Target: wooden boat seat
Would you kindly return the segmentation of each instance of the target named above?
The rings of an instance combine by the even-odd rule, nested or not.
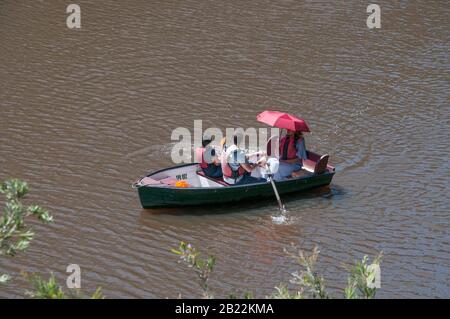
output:
[[[324,173],[327,169],[328,165],[329,155],[327,154],[323,155],[322,155],[319,160],[316,164],[315,168],[314,173],[319,174],[320,174]]]
[[[325,172],[328,168],[328,165],[329,155],[327,154],[321,156],[321,155],[308,151],[307,152],[308,159],[304,160],[303,161],[303,168],[315,174],[321,174]]]
[[[222,180],[224,179],[220,178],[217,178],[208,176],[201,170],[197,172],[197,174],[207,179],[211,180],[224,186],[230,186],[229,184]]]

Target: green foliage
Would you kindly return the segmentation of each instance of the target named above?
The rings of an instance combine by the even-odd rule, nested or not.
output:
[[[26,294],[28,296],[35,299],[85,299],[89,298],[83,295],[79,290],[75,290],[75,293],[66,294],[58,283],[54,275],[52,273],[50,277],[47,281],[38,276],[34,276],[30,279],[33,286],[33,291],[27,291]],[[90,299],[104,299],[104,296],[102,295],[101,288],[98,288],[90,298]]]
[[[33,285],[33,291],[27,291],[26,294],[32,298],[41,299],[67,299],[67,297],[64,293],[62,289],[58,284],[53,274],[52,274],[47,282],[39,276],[33,276],[31,281]]]
[[[315,270],[315,266],[320,252],[316,246],[310,255],[299,249],[297,254],[289,251],[285,249],[285,252],[292,258],[297,261],[299,265],[303,268],[300,272],[294,272],[292,275],[291,283],[298,285],[301,289],[296,293],[301,296],[305,295],[311,298],[327,299],[328,298],[323,277],[319,276]]]
[[[105,299],[105,297],[102,292],[102,288],[100,287],[99,286],[92,296],[91,299]]]
[[[18,252],[26,250],[33,238],[34,234],[24,221],[30,216],[34,216],[45,223],[53,222],[53,218],[49,215],[48,211],[36,205],[24,206],[21,202],[28,192],[28,188],[27,183],[15,179],[4,182],[0,187],[0,193],[6,197],[5,207],[2,219],[0,221],[0,255],[6,255],[13,256]]]
[[[368,262],[369,262],[368,256],[364,256],[362,260],[356,262],[354,266],[351,270],[351,273],[348,279],[348,283],[344,290],[344,294],[345,298],[349,299],[353,299],[362,298],[371,299],[375,297],[377,288],[373,287],[373,285],[375,282],[375,273],[374,268],[379,267],[382,257],[382,251],[374,260],[369,266]]]
[[[268,298],[279,299],[301,299],[305,298],[322,299],[331,298],[326,290],[324,278],[316,272],[316,265],[320,251],[316,246],[310,254],[308,254],[294,246],[292,250],[285,249],[286,254],[298,262],[301,269],[293,273],[290,282],[298,287],[296,291],[290,292],[288,286],[283,283],[276,287],[274,293]],[[351,273],[348,279],[348,284],[344,291],[344,295],[346,299],[367,298],[374,298],[377,287],[371,287],[375,280],[374,265],[379,266],[382,254],[380,253],[375,259],[371,265],[368,265],[368,257],[366,256],[351,269]],[[174,253],[180,256],[181,260],[187,263],[198,275],[204,296],[209,299],[213,297],[209,292],[207,283],[215,264],[215,259],[212,255],[206,259],[200,259],[198,250],[185,242],[181,242],[179,248],[170,250]],[[250,292],[245,292],[242,299],[252,299],[254,295]],[[232,293],[227,296],[231,299],[241,298],[237,294]]]
[[[216,261],[215,256],[210,256],[205,259],[200,258],[200,252],[190,244],[184,242],[180,242],[179,248],[170,250],[175,254],[180,256],[181,261],[187,263],[190,268],[193,269],[199,279],[200,285],[203,291],[203,296],[208,299],[213,297],[209,290],[208,281],[212,271],[213,271]]]
[[[282,283],[279,286],[275,287],[275,292],[268,298],[275,299],[303,299],[303,297],[302,292],[298,291],[291,294],[286,284]]]
[[[21,201],[28,194],[28,183],[15,179],[7,181],[0,185],[0,194],[4,194],[6,201],[3,216],[0,221],[0,255],[15,256],[17,252],[25,251],[29,246],[34,236],[34,234],[26,224],[26,219],[32,216],[45,223],[53,222],[53,218],[48,211],[37,205],[24,206]],[[35,290],[26,292],[27,295],[33,298],[50,299],[85,298],[78,289],[75,293],[65,294],[52,274],[47,282],[38,276],[34,276],[30,279]],[[98,288],[92,296],[91,299],[104,299],[100,288]],[[0,276],[0,284],[4,284],[12,278],[8,275],[4,274]]]
[[[291,299],[296,298],[317,298],[321,299],[330,298],[330,295],[326,291],[325,282],[322,276],[317,275],[315,268],[320,252],[316,246],[310,255],[294,247],[299,252],[295,253],[284,250],[291,258],[295,259],[302,268],[299,272],[294,272],[292,275],[291,283],[296,284],[300,289],[293,294],[290,293],[286,285],[282,285],[276,288],[276,292],[270,297],[275,298]],[[362,260],[357,262],[352,268],[348,279],[348,283],[344,290],[344,298],[351,299],[365,298],[370,299],[375,297],[377,288],[373,285],[375,281],[375,275],[374,266],[379,266],[381,261],[382,253],[380,253],[375,259],[372,264],[368,265],[368,257],[364,256]]]
[[[25,251],[29,246],[34,236],[34,234],[26,224],[26,219],[31,216],[35,216],[39,220],[45,223],[51,223],[53,220],[48,211],[36,205],[24,206],[21,201],[28,194],[28,187],[27,183],[16,179],[12,179],[7,181],[0,185],[0,194],[4,195],[6,199],[3,215],[0,221],[0,255],[14,256],[19,252]],[[0,284],[4,284],[12,278],[8,275],[4,274],[0,276]]]

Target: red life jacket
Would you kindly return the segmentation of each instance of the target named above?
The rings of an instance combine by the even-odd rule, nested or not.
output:
[[[280,157],[283,160],[288,160],[297,158],[297,153],[295,137],[293,136],[284,136],[280,141],[279,151]],[[284,150],[287,138],[289,138],[289,143],[287,147],[287,154],[284,154]]]
[[[205,148],[201,147],[196,149],[196,162],[200,164],[200,166],[202,169],[206,169],[208,167],[208,163],[205,161],[204,156]]]
[[[237,171],[235,171],[233,170],[227,161],[225,151],[222,154],[221,162],[221,166],[223,175],[224,176],[228,178],[236,179],[245,174],[246,171],[245,170],[241,165]]]

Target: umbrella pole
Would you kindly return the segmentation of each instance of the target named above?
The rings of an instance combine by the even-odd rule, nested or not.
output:
[[[277,200],[279,205],[280,212],[282,212],[283,213],[285,209],[284,210],[284,205],[282,204],[281,199],[277,190],[275,183],[273,179],[273,175],[269,175],[269,177],[268,177],[271,183]]]

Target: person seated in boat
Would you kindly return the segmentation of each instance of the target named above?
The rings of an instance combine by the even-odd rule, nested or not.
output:
[[[255,166],[249,163],[246,155],[244,151],[239,148],[236,144],[236,138],[234,138],[234,144],[230,146],[226,146],[226,151],[222,152],[221,165],[222,167],[223,179],[227,184],[234,185],[240,185],[260,182],[264,180],[253,177],[250,175]]]
[[[196,160],[199,164],[200,167],[205,174],[207,176],[215,178],[219,178],[222,177],[222,168],[220,162],[216,153],[215,149],[210,145],[212,140],[210,136],[204,136],[202,142],[202,147],[196,149]]]
[[[280,180],[284,179],[288,177],[297,177],[301,175],[302,161],[307,159],[307,155],[306,151],[305,140],[303,134],[299,131],[297,132],[288,130],[285,136],[281,138],[279,148],[280,157],[278,170],[274,177],[275,180]]]

